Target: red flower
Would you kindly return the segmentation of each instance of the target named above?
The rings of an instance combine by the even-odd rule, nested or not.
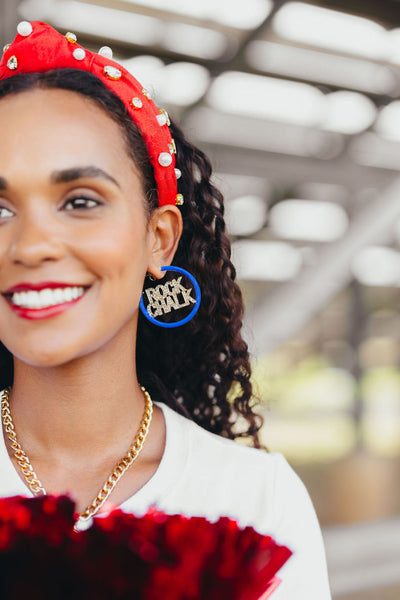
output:
[[[170,516],[151,508],[145,516],[139,517],[116,510],[104,517],[94,519],[93,525],[86,531],[74,532],[73,527],[76,517],[74,503],[67,497],[46,496],[31,499],[18,497],[0,499],[0,597],[5,600],[33,599],[142,600],[256,600],[274,586],[273,579],[275,574],[292,554],[287,547],[277,545],[272,538],[260,535],[251,528],[240,529],[236,522],[224,517],[214,524],[201,517]]]

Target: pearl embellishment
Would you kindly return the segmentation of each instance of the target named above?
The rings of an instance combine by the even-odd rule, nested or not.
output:
[[[175,169],[175,174],[177,179],[180,179],[182,175],[182,173],[180,169],[176,168]]]
[[[98,54],[106,58],[111,59],[112,59],[113,55],[113,53],[112,49],[108,46],[103,46],[99,49]]]
[[[76,48],[73,52],[73,56],[76,60],[80,60],[78,61],[84,60],[86,53],[84,49],[82,48]]]
[[[142,92],[143,94],[146,98],[151,100],[152,98],[150,91],[144,88],[143,90],[142,88]]]
[[[163,152],[159,154],[158,160],[159,164],[164,167],[167,167],[171,165],[173,160],[171,155],[167,152]]]
[[[25,37],[30,35],[32,33],[33,29],[31,23],[27,21],[22,21],[17,25],[17,30],[20,35]]]

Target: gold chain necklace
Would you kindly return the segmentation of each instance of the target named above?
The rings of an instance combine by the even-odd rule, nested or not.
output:
[[[94,516],[105,502],[121,477],[138,456],[141,451],[148,433],[153,411],[153,404],[149,393],[141,386],[145,399],[145,408],[138,431],[133,442],[126,455],[118,462],[100,490],[97,495],[93,500],[79,516],[76,526],[78,530],[78,524],[87,521]],[[18,442],[10,410],[9,397],[10,388],[6,388],[2,393],[1,402],[1,411],[3,427],[9,438],[14,455],[24,477],[33,493],[45,495],[47,493],[33,469],[28,457]]]

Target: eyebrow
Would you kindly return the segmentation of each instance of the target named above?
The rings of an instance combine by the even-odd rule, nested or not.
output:
[[[119,183],[110,175],[106,171],[94,166],[88,166],[84,167],[76,167],[64,170],[52,172],[50,179],[53,184],[68,183],[83,178],[99,178],[108,180],[118,187],[120,187]],[[6,191],[8,187],[7,181],[4,177],[0,177],[0,191]]]
[[[118,187],[120,187],[119,183],[110,175],[105,171],[97,167],[93,166],[88,166],[84,167],[76,167],[60,171],[56,171],[51,174],[51,182],[56,184],[63,183],[68,183],[81,178],[98,178],[105,179],[111,182]],[[1,188],[1,177],[0,179],[0,190]]]

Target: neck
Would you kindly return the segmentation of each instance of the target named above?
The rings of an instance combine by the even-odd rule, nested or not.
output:
[[[56,460],[78,460],[83,456],[87,458],[114,452],[117,445],[124,445],[133,438],[144,411],[144,397],[137,381],[134,346],[132,341],[122,351],[111,343],[109,348],[101,350],[58,367],[38,368],[15,359],[14,385],[10,395],[11,410],[17,435],[21,440],[21,444],[32,456],[47,453]]]

